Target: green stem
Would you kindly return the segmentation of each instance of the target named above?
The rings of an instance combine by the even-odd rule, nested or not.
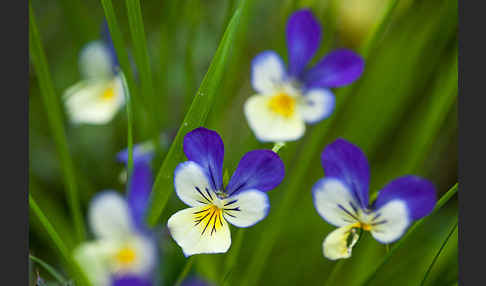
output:
[[[441,209],[443,205],[449,201],[457,192],[458,188],[457,182],[447,193],[443,195],[436,205],[433,211],[427,217],[423,218],[415,223],[407,232],[391,249],[385,256],[372,273],[367,277],[362,285],[368,285],[374,278],[383,265],[385,265],[390,258],[416,230],[419,227],[429,218],[439,210]]]
[[[63,122],[59,99],[56,95],[50,74],[45,54],[37,27],[34,14],[31,3],[29,0],[29,49],[35,72],[38,78],[42,99],[47,112],[48,121],[53,137],[57,152],[60,158],[63,174],[64,183],[67,189],[68,202],[73,218],[73,222],[76,232],[75,234],[78,241],[82,241],[85,236],[84,225],[79,200],[74,168],[68,145]]]
[[[133,136],[132,132],[133,118],[132,112],[130,90],[129,92],[127,81],[125,76],[123,72],[120,72],[120,76],[122,81],[123,88],[125,96],[126,105],[127,121],[127,137],[128,151],[127,174],[127,182],[131,182],[130,181],[133,169]]]
[[[328,277],[324,285],[335,285],[334,282],[340,270],[343,266],[345,262],[346,261],[342,259],[338,261],[334,264],[334,265],[331,272]]]
[[[80,284],[78,285],[91,285],[87,279],[77,263],[73,260],[68,249],[55,229],[43,212],[34,199],[30,193],[29,195],[29,207],[44,228],[46,232],[53,242],[55,246],[62,258],[66,263],[73,274],[77,279],[76,279]]]
[[[230,281],[230,277],[235,267],[241,248],[244,237],[245,230],[246,229],[242,228],[238,230],[232,248],[226,257],[225,263],[224,264],[225,266],[224,271],[224,275],[222,275],[221,285],[228,285]]]
[[[454,225],[441,246],[436,254],[433,259],[427,270],[421,283],[421,286],[424,286],[427,279],[430,273],[438,258],[448,242],[453,233],[457,230],[458,223],[456,218],[456,221]]]
[[[153,130],[155,138],[158,138],[158,133],[159,119],[156,115],[162,113],[157,111],[156,99],[153,85],[153,81],[147,47],[144,28],[142,13],[140,4],[140,0],[126,0],[126,6],[130,31],[133,41],[134,57],[140,76],[140,81],[142,94],[145,99],[145,103],[149,106],[148,110],[150,111],[152,122],[151,127]]]
[[[174,285],[175,286],[180,286],[184,280],[187,276],[191,268],[194,261],[194,256],[191,256],[186,262],[186,263],[183,269],[179,275]]]

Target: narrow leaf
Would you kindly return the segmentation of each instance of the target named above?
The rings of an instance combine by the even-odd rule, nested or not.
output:
[[[148,211],[148,221],[149,225],[154,226],[161,215],[169,198],[173,191],[173,173],[175,168],[184,158],[182,143],[184,135],[190,131],[204,124],[207,118],[216,94],[217,89],[220,83],[229,59],[230,49],[234,40],[240,17],[240,13],[238,9],[229,24],[208,70],[194,98],[190,108],[183,121],[164,161],[159,171],[152,190],[151,199]]]
[[[52,133],[57,152],[60,158],[63,175],[64,183],[67,190],[68,203],[73,216],[73,221],[76,231],[76,236],[78,241],[82,241],[85,235],[85,233],[77,187],[74,168],[71,156],[68,149],[68,145],[63,122],[59,99],[56,95],[50,74],[45,54],[42,45],[40,37],[35,20],[35,17],[30,0],[29,2],[29,50],[35,71],[39,81],[40,91],[48,119],[49,126]]]

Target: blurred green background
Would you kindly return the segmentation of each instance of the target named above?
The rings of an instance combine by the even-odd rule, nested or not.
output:
[[[314,62],[332,49],[346,47],[366,55],[366,64],[363,76],[351,86],[335,90],[338,105],[332,117],[308,128],[305,137],[286,146],[280,153],[286,165],[286,177],[281,185],[270,192],[271,211],[265,220],[241,234],[236,228],[232,228],[232,238],[243,237],[242,245],[228,284],[237,286],[248,277],[247,269],[259,259],[263,237],[277,220],[284,220],[262,263],[260,278],[249,284],[262,285],[326,285],[362,285],[387,253],[387,248],[365,235],[354,249],[352,258],[338,263],[324,259],[322,252],[322,239],[334,228],[321,219],[312,205],[311,186],[324,174],[318,158],[322,149],[335,138],[342,137],[361,147],[367,155],[372,169],[371,191],[376,192],[389,181],[404,174],[417,174],[435,182],[439,197],[457,183],[457,0],[394,0],[320,0],[316,1],[278,0],[247,0],[239,23],[237,36],[231,44],[231,53],[205,126],[218,131],[226,144],[225,168],[231,173],[244,153],[257,148],[272,148],[270,144],[257,143],[243,116],[243,102],[254,93],[249,83],[251,58],[263,50],[273,49],[286,59],[285,26],[288,15],[300,8],[309,7],[322,22],[323,40]],[[204,76],[229,21],[239,3],[235,0],[142,0],[141,5],[156,102],[151,112],[134,103],[134,143],[153,138],[151,123],[170,140],[174,137]],[[100,2],[95,0],[31,0],[56,94],[60,98],[64,90],[79,80],[78,54],[83,45],[99,38],[105,14]],[[61,166],[47,118],[48,113],[40,96],[38,77],[31,67],[29,100],[30,192],[70,249],[77,244],[67,201]],[[95,193],[106,189],[125,190],[124,182],[119,177],[125,166],[114,161],[116,153],[127,146],[127,116],[123,108],[110,124],[99,126],[73,126],[64,115],[65,130],[74,165],[83,214]],[[368,285],[420,285],[426,271],[457,220],[457,195],[416,230],[377,272]],[[162,259],[160,285],[172,285],[185,263],[185,257],[163,227],[169,215],[185,206],[172,195],[158,224]],[[458,276],[456,229],[431,270],[425,285],[456,285]],[[60,270],[65,270],[46,232],[32,214],[30,224],[30,252]],[[219,283],[228,254],[198,255],[191,273]],[[125,1],[113,0],[115,10],[128,52],[133,53],[133,41],[130,34]],[[153,163],[154,176],[159,169],[168,145],[162,145]],[[274,215],[288,193],[295,194],[283,216]],[[49,280],[53,278],[36,265],[31,265],[32,270]],[[383,16],[395,1],[389,19],[383,23]]]

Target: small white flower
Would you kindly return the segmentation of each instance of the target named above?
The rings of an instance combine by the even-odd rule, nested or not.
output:
[[[145,277],[149,276],[156,262],[156,247],[152,239],[143,234],[137,229],[129,207],[125,199],[117,193],[109,191],[101,194],[95,198],[90,206],[88,219],[96,239],[95,241],[81,244],[74,252],[74,257],[78,262],[92,283],[97,286],[110,286],[113,277],[128,276],[134,276]]]
[[[107,46],[102,41],[95,41],[90,43],[81,51],[79,65],[83,80],[82,80],[66,90],[63,96],[68,115],[73,123],[100,124],[105,124],[112,120],[116,113],[123,105],[125,100],[121,78],[114,73],[113,68],[115,64],[113,55]]]

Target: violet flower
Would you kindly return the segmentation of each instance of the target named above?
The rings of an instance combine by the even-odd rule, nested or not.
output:
[[[237,227],[250,227],[266,217],[269,210],[269,200],[265,192],[275,188],[282,180],[284,176],[284,164],[278,155],[270,150],[256,150],[246,153],[240,161],[227,186],[223,186],[223,168],[224,144],[217,132],[200,127],[186,134],[183,144],[184,152],[189,160],[178,165],[175,171],[174,182],[176,194],[189,208],[179,211],[170,217],[167,224],[172,237],[181,248],[185,256],[202,253],[225,253],[231,245],[231,237],[228,222]]]
[[[265,51],[259,54],[253,59],[251,71],[251,84],[258,94],[249,98],[245,103],[244,110],[248,123],[258,140],[265,142],[280,142],[296,140],[303,136],[305,129],[305,123],[316,123],[330,116],[334,108],[335,102],[334,96],[330,89],[347,85],[351,83],[360,77],[364,68],[364,60],[357,54],[349,50],[343,49],[336,50],[330,53],[312,67],[308,69],[308,64],[318,49],[321,38],[321,29],[318,22],[309,10],[299,10],[291,15],[287,23],[288,68],[277,53],[273,51]]]
[[[370,203],[368,194],[369,190],[370,171],[367,160],[363,152],[357,147],[342,139],[338,139],[325,148],[321,156],[321,160],[325,173],[325,177],[321,179],[314,185],[313,190],[314,203],[317,211],[323,219],[339,228],[330,233],[323,242],[323,248],[324,256],[332,260],[350,257],[352,249],[359,237],[358,230],[369,231],[376,240],[385,244],[391,243],[399,239],[413,222],[429,214],[432,210],[436,202],[436,194],[434,185],[429,181],[419,177],[411,175],[400,177],[390,182],[379,192],[376,200]]]

